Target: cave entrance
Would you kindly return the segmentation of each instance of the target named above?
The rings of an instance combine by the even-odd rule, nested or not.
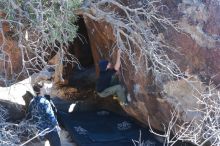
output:
[[[82,67],[86,68],[87,67],[93,66],[94,63],[92,53],[88,35],[86,26],[84,20],[82,16],[79,16],[78,21],[77,20],[76,24],[78,27],[77,36],[74,40],[69,49],[71,53],[75,55],[78,59]]]
[[[66,90],[65,91],[65,96],[67,93],[68,97],[66,97],[72,101],[81,101],[77,103],[77,108],[80,110],[93,110],[97,108],[100,109],[107,109],[110,111],[114,111],[118,113],[122,113],[125,114],[123,110],[120,106],[117,100],[115,100],[111,97],[110,96],[106,98],[99,98],[96,93],[95,90],[96,76],[96,72],[93,57],[91,45],[86,26],[84,20],[82,16],[79,16],[78,20],[75,24],[79,27],[77,32],[77,36],[74,40],[70,45],[69,48],[69,52],[72,54],[76,56],[80,63],[80,65],[74,64],[67,64],[64,66],[63,75],[64,79],[67,80],[65,87],[75,88],[74,92],[66,93],[70,91]]]
[[[95,81],[96,77],[94,64],[92,52],[90,44],[90,42],[83,16],[78,16],[78,22],[77,20],[76,24],[78,27],[77,36],[74,40],[69,46],[69,52],[75,56],[78,60],[80,64],[81,65],[73,64],[67,64],[64,68],[64,73],[63,71],[64,79],[67,80],[67,85],[78,89],[82,89],[86,90],[89,88],[94,88],[95,86]]]
[[[69,49],[70,53],[75,55],[78,59],[81,65],[81,67],[83,67],[85,68],[93,66],[94,62],[93,59],[92,52],[89,40],[89,38],[86,26],[84,20],[82,16],[79,16],[77,21],[76,24],[78,27],[77,33],[77,37],[74,40],[70,45]]]

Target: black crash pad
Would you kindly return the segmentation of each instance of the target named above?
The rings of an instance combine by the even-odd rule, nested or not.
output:
[[[132,140],[138,140],[140,135],[141,130],[141,137],[142,141],[145,141],[145,145],[150,146],[161,146],[164,144],[159,143],[149,131],[149,129],[144,128],[135,123],[133,119],[126,117],[104,110],[100,110],[96,111],[76,112],[69,114],[70,113],[59,112],[59,121],[69,133],[71,137],[78,146],[134,146]]]

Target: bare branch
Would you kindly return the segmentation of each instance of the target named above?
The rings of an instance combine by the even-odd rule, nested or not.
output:
[[[100,0],[98,1],[91,1],[87,2],[80,12],[91,19],[97,21],[104,21],[108,23],[112,26],[114,33],[116,41],[116,48],[121,50],[122,54],[122,60],[124,64],[128,64],[128,60],[124,60],[125,56],[129,57],[128,58],[130,63],[134,69],[135,73],[143,69],[147,74],[150,70],[158,78],[166,77],[171,79],[174,77],[181,77],[181,72],[180,70],[173,60],[172,60],[166,55],[166,51],[169,50],[177,52],[177,50],[163,41],[160,33],[159,35],[159,27],[163,27],[165,30],[168,26],[178,31],[180,30],[175,24],[173,20],[167,18],[161,15],[160,10],[163,6],[159,0],[148,0],[144,2],[142,1],[138,2],[142,4],[135,6],[128,6],[119,1],[115,0]]]

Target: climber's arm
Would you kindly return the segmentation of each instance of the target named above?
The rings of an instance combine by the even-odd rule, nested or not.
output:
[[[120,58],[120,53],[121,53],[119,49],[117,52],[117,57],[116,62],[114,68],[116,71],[119,71],[121,63]]]

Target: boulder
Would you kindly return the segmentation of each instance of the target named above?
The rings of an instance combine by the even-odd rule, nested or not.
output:
[[[12,123],[20,121],[24,118],[25,118],[25,107],[22,105],[18,104],[8,101],[4,100],[0,100],[1,109],[2,108],[4,108],[7,112],[6,117],[6,121],[9,122],[14,122]]]
[[[167,80],[163,80],[156,84],[158,78],[151,74],[147,74],[141,70],[135,73],[131,63],[126,58],[122,65],[122,71],[121,78],[123,83],[127,90],[127,94],[131,96],[132,102],[127,106],[123,107],[126,112],[146,125],[151,124],[155,129],[163,130],[163,124],[167,124],[170,120],[171,116],[171,110],[177,108],[181,113],[185,113],[181,118],[186,121],[191,119],[195,113],[188,111],[198,107],[197,100],[194,95],[200,91],[204,91],[206,85],[212,80],[217,85],[220,81],[219,71],[220,47],[220,4],[218,1],[210,0],[203,1],[173,0],[166,0],[161,2],[168,8],[161,11],[163,15],[176,21],[181,31],[176,31],[172,28],[168,27],[166,31],[160,31],[164,41],[176,48],[177,52],[167,51],[167,55],[175,62],[183,74],[185,74],[185,79]],[[115,45],[116,40],[113,29],[110,23],[106,22],[105,18],[101,19],[94,19],[87,14],[84,14],[84,20],[87,28],[93,56],[97,74],[98,72],[98,61],[103,58],[115,58],[116,54],[110,55],[111,47]],[[129,5],[129,4],[138,5],[139,1],[134,1],[124,0],[123,3]],[[88,12],[92,14],[95,10],[91,8]],[[195,87],[197,91],[195,94]]]

